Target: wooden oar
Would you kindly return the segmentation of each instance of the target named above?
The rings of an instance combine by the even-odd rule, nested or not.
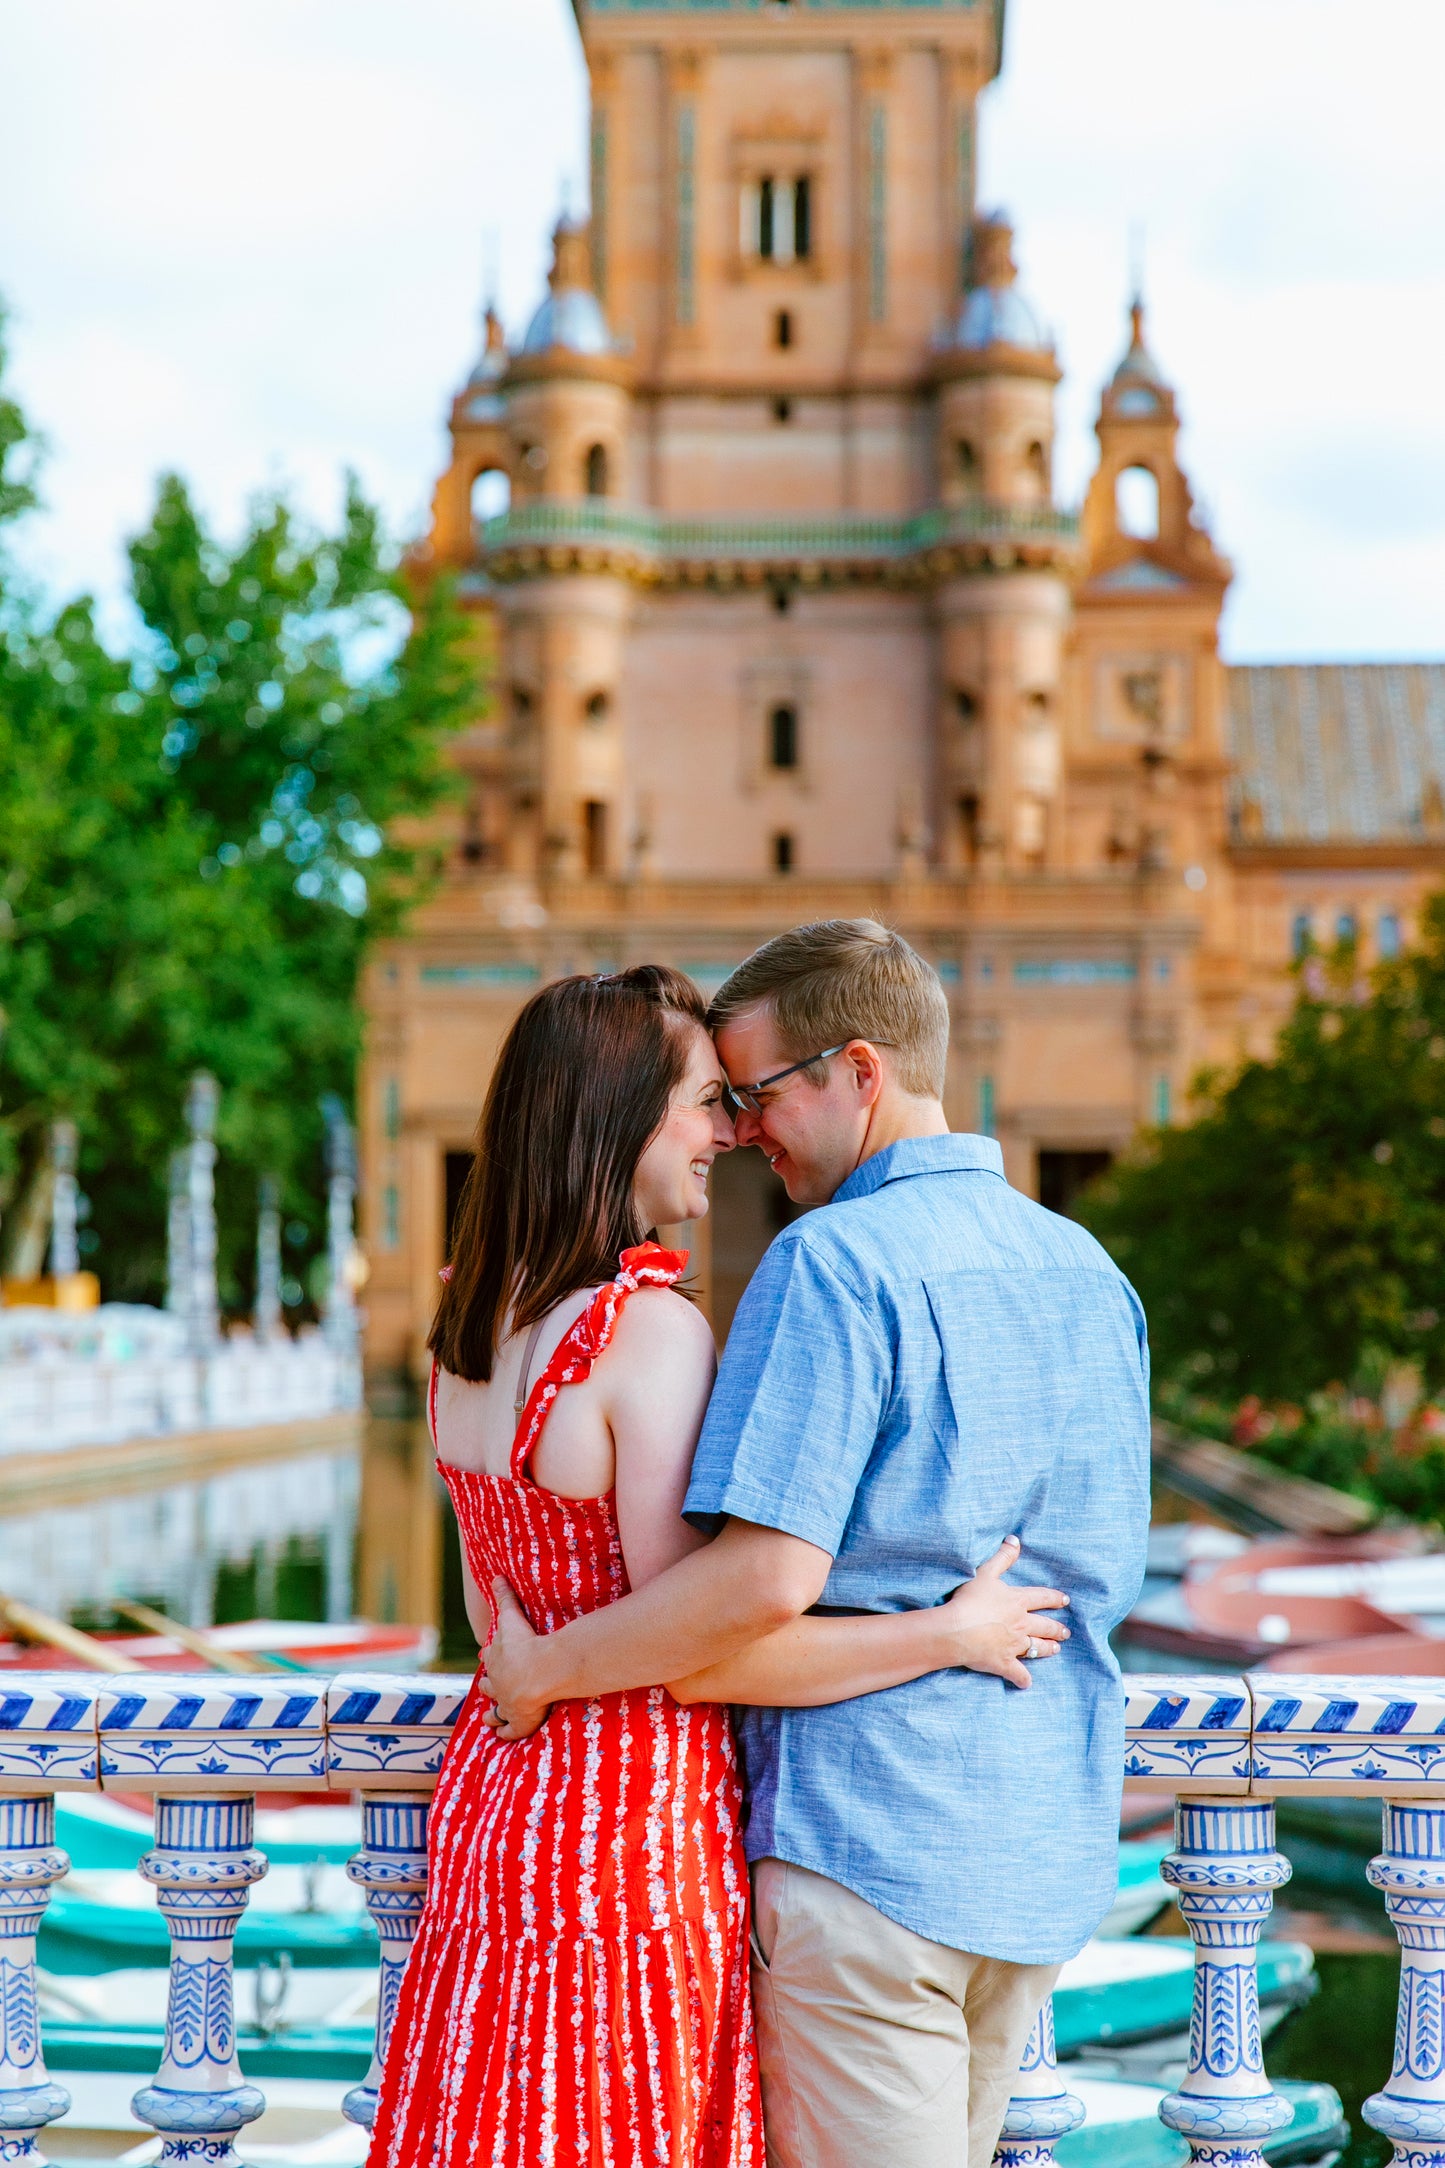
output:
[[[140,1662],[116,1651],[94,1637],[55,1618],[26,1603],[0,1594],[0,1621],[24,1640],[55,1648],[73,1657],[85,1667],[110,1673],[140,1673],[147,1668]]]
[[[227,1674],[251,1676],[270,1672],[272,1667],[253,1654],[228,1649],[218,1644],[205,1632],[184,1625],[147,1605],[129,1600],[112,1599],[112,1607],[118,1614],[135,1622],[153,1634],[170,1638],[189,1651],[205,1660],[213,1669]]]

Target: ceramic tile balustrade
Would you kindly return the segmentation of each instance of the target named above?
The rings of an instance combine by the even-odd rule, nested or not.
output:
[[[12,1675],[0,1697],[0,2161],[43,2168],[38,2139],[69,2103],[45,2070],[35,2003],[35,1937],[52,1887],[69,1865],[54,1843],[54,1793],[104,1789],[156,1795],[156,1842],[139,1867],[171,1929],[172,1955],[166,2042],[160,2072],[135,2097],[135,2114],[162,2135],[166,2168],[238,2168],[234,2139],[265,2105],[237,2063],[232,1980],[235,1929],[267,1860],[252,1844],[257,1792],[331,1790],[362,1795],[363,1847],[349,1867],[378,1929],[381,1967],[376,2053],[366,2080],[346,2096],[345,2113],[369,2127],[400,1980],[425,1900],[427,1807],[469,1680],[464,1677],[285,1673],[246,1679],[199,1674],[99,1676],[63,1672]],[[1290,1865],[1274,1847],[1274,1796],[1313,1791],[1382,1798],[1384,1844],[1370,1871],[1401,1942],[1400,2026],[1393,2073],[1363,2113],[1393,2143],[1396,2168],[1445,2168],[1445,1681],[1252,1675],[1126,1679],[1125,1783],[1176,1793],[1176,1848],[1162,1867],[1197,1948],[1188,2075],[1158,2111],[1201,2168],[1264,2168],[1260,2144],[1288,2123],[1293,2110],[1270,2086],[1262,2065],[1255,1968],[1258,1940]],[[1084,2114],[1058,2074],[1047,2006],[1029,2042],[997,2156],[1001,2168],[1050,2168],[1054,2145]]]

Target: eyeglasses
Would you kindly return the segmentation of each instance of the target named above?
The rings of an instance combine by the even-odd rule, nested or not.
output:
[[[735,1086],[730,1083],[724,1083],[723,1096],[734,1113],[745,1111],[761,1116],[767,1103],[763,1095],[786,1079],[836,1055],[851,1043],[850,1039],[774,1073],[752,1085]]]

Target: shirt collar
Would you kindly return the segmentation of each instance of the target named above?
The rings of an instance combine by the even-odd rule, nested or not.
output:
[[[832,1202],[850,1201],[873,1193],[889,1182],[918,1175],[960,1171],[981,1171],[1004,1178],[1003,1155],[998,1141],[978,1134],[947,1134],[902,1140],[869,1157],[836,1191]]]

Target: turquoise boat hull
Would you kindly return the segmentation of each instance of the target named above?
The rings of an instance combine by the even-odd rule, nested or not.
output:
[[[1058,2168],[1183,2168],[1191,2157],[1186,2142],[1152,2117],[1133,2122],[1086,2125],[1056,2142],[1055,2151]],[[1274,2089],[1291,2102],[1296,2112],[1291,2126],[1264,2141],[1261,2149],[1273,2168],[1284,2168],[1334,2155],[1348,2143],[1350,2133],[1338,2094],[1330,2086],[1280,2081]]]

